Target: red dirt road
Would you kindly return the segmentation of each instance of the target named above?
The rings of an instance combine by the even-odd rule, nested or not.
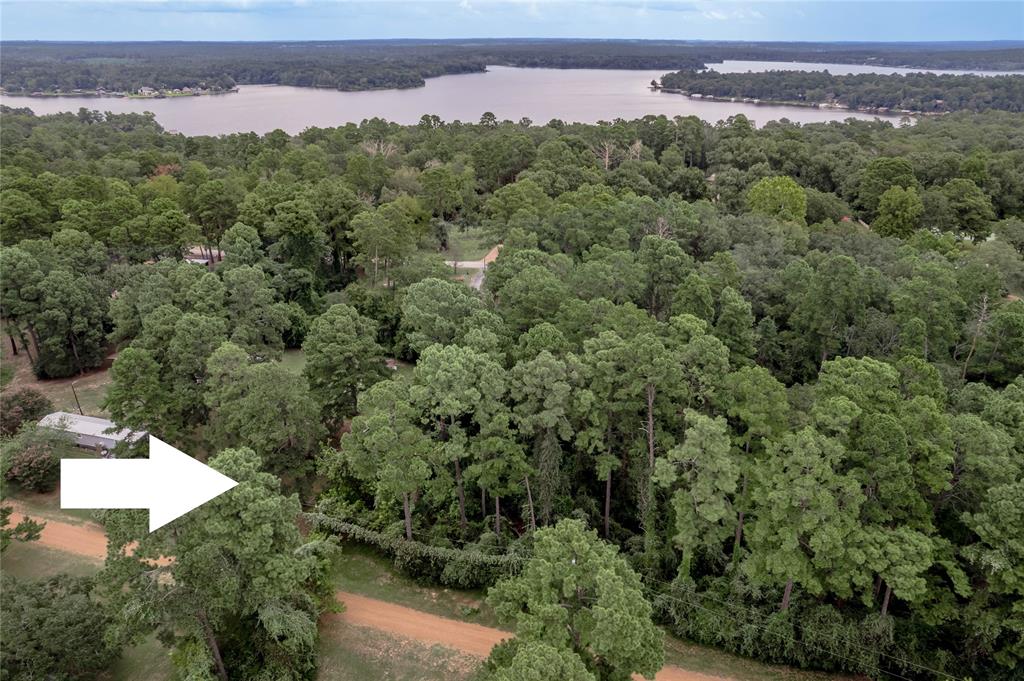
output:
[[[379,600],[346,592],[336,592],[336,598],[345,604],[345,612],[326,616],[351,625],[370,628],[430,645],[440,645],[482,659],[488,656],[492,647],[503,639],[511,637],[511,633],[497,629],[446,618]],[[76,525],[29,515],[35,519],[46,522],[39,543],[47,547],[100,561],[106,558],[106,538],[101,526],[91,523]],[[714,676],[688,671],[677,667],[667,666],[656,675],[656,681],[728,681],[727,677]],[[15,510],[11,517],[11,523],[15,524],[23,518],[23,509],[13,503]]]
[[[371,628],[430,645],[439,645],[483,659],[487,657],[495,644],[513,636],[510,632],[471,623],[462,622],[430,614],[410,608],[346,592],[337,592],[336,597],[345,604],[345,612],[329,616],[351,625]],[[712,676],[688,671],[677,667],[667,666],[657,674],[656,681],[725,681],[725,677]]]
[[[439,645],[457,650],[481,658],[486,658],[495,644],[512,637],[511,633],[476,624],[447,619],[410,608],[346,592],[337,592],[335,597],[346,605],[343,613],[327,616],[352,625],[372,628],[431,645]]]
[[[29,517],[38,522],[46,522],[39,543],[46,547],[81,556],[101,562],[106,558],[106,537],[101,526],[92,523],[77,525],[45,519],[41,516],[29,513]],[[11,504],[15,509],[11,516],[10,525],[16,525],[24,518],[23,509],[16,504]]]

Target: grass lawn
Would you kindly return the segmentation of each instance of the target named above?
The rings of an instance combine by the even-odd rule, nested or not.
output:
[[[450,232],[448,240],[448,250],[441,253],[446,260],[478,260],[484,257],[496,243],[492,237],[485,235],[481,227],[470,227],[463,230],[456,228]]]
[[[326,681],[459,681],[469,678],[479,663],[475,658],[460,655],[440,646],[432,646],[392,636],[376,630],[346,624],[337,618],[324,618],[321,623],[318,679]]]
[[[170,649],[164,648],[154,637],[150,637],[141,643],[131,648],[126,649],[119,660],[113,664],[108,673],[100,677],[107,681],[168,681],[174,677],[174,672],[170,657]]]
[[[105,417],[107,413],[102,407],[110,381],[109,367],[113,357],[107,359],[102,368],[72,378],[39,380],[35,377],[26,355],[22,353],[15,357],[11,356],[9,345],[2,353],[3,388],[5,392],[26,388],[32,388],[42,393],[53,403],[55,410],[79,414],[79,403],[85,415]]]
[[[790,667],[769,665],[713,648],[695,644],[666,635],[665,643],[666,665],[673,665],[695,672],[726,677],[740,681],[867,681],[864,677],[848,676],[802,670]]]
[[[30,517],[41,520],[52,520],[72,524],[80,524],[86,522],[96,522],[93,509],[63,509],[60,505],[59,487],[52,492],[44,493],[38,493],[19,488],[16,483],[8,483],[5,499],[9,499],[14,502]]]
[[[289,349],[284,351],[281,361],[282,366],[296,373],[301,373],[305,365],[305,359],[303,349]]]
[[[392,569],[389,559],[370,547],[353,543],[344,543],[340,554],[335,560],[331,575],[332,583],[337,589],[375,598],[444,617],[466,621],[487,626],[498,626],[497,618],[483,601],[484,592],[457,590],[434,585],[424,586],[417,584],[415,580]]]
[[[85,576],[94,575],[101,567],[103,563],[73,554],[42,546],[37,542],[28,542],[14,541],[4,552],[2,570],[3,574],[26,580],[36,580],[62,573],[66,573],[77,576]]]

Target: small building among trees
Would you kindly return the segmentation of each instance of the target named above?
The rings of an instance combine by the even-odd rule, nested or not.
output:
[[[72,435],[77,446],[100,451],[111,451],[121,442],[133,443],[146,436],[145,432],[126,429],[119,429],[115,423],[107,419],[80,415],[66,412],[54,412],[43,417],[39,422],[40,426],[64,431]]]

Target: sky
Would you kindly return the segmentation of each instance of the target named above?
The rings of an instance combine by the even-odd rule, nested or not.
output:
[[[589,0],[201,0],[0,0],[0,37],[6,40],[307,40],[397,38],[535,37],[790,41],[899,41],[1024,40],[1024,1],[923,0],[896,2],[881,0],[722,0]]]

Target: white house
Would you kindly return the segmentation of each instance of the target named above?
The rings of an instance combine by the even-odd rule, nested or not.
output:
[[[111,450],[120,442],[124,441],[132,443],[147,435],[145,432],[126,429],[119,429],[117,425],[110,420],[64,412],[56,412],[43,416],[38,425],[70,433],[78,446],[91,449]]]

